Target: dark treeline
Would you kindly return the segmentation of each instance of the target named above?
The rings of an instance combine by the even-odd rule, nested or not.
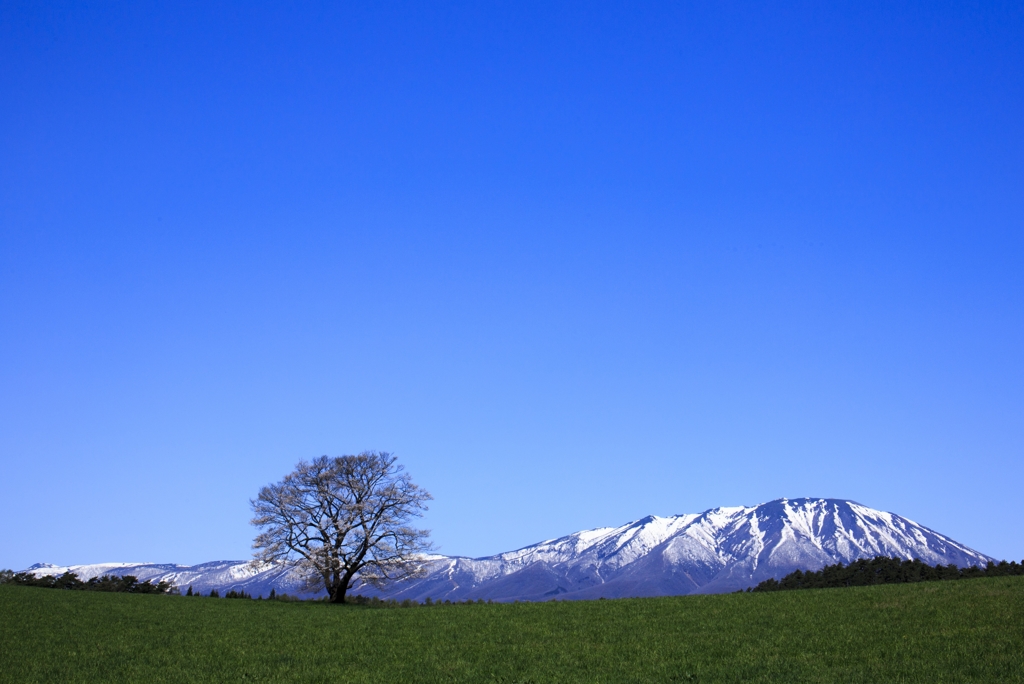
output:
[[[3,578],[4,583],[27,586],[56,589],[113,592],[143,594],[160,594],[175,593],[176,589],[172,583],[161,581],[155,584],[148,580],[140,582],[135,576],[129,575],[122,576],[106,575],[83,581],[74,573],[66,572],[61,575],[44,575],[38,577],[30,573],[13,573]]]
[[[746,591],[773,591],[820,588],[829,588],[968,579],[974,578],[1024,575],[1024,563],[1002,561],[998,563],[989,562],[985,568],[975,566],[960,568],[953,564],[931,566],[918,559],[908,560],[880,556],[869,560],[865,559],[855,561],[846,566],[841,563],[825,567],[818,571],[796,571],[785,576],[782,580],[769,579]]]

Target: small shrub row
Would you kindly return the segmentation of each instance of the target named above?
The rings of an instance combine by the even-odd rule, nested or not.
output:
[[[297,597],[289,595],[284,593],[278,594],[275,589],[271,589],[270,595],[266,599],[261,595],[257,596],[255,600],[272,600],[289,602],[302,600]],[[234,599],[246,599],[253,600],[253,598],[251,594],[242,589],[231,589],[224,594],[223,598]],[[197,591],[190,585],[184,595],[187,597],[201,597],[205,596],[201,592]],[[220,592],[216,589],[211,589],[209,593],[205,597],[214,598],[221,598]]]
[[[472,605],[493,604],[492,600],[476,599],[478,600],[467,599],[463,601],[452,601],[448,600],[440,601],[433,601],[429,596],[421,603],[411,599],[406,599],[399,601],[392,599],[381,599],[375,596],[371,597],[367,597],[359,595],[347,597],[347,602],[352,604],[380,608],[401,608],[424,607],[448,605]]]

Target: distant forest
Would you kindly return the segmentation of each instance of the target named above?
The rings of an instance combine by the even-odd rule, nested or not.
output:
[[[854,561],[848,565],[838,564],[827,566],[818,571],[806,571],[798,570],[785,576],[781,580],[769,579],[746,591],[756,592],[822,588],[830,588],[969,579],[985,577],[1013,576],[1024,575],[1024,563],[1002,561],[998,563],[989,562],[985,568],[975,566],[960,568],[953,564],[931,566],[918,559],[908,560],[880,556],[869,560],[865,559]]]
[[[92,578],[84,582],[74,573],[66,572],[61,575],[45,575],[37,577],[30,573],[13,573],[4,570],[0,575],[0,583],[56,589],[148,594],[157,594],[176,593],[176,589],[172,583],[164,581],[154,584],[149,580],[141,582],[134,576],[130,575],[121,576],[107,575]]]

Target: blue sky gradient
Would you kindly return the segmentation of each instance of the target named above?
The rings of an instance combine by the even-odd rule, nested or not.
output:
[[[1018,3],[567,3],[361,4],[141,3],[9,3],[0,11],[0,567],[121,560],[189,563],[249,556],[249,498],[304,459],[374,449],[393,451],[435,499],[425,522],[444,553],[483,556],[586,528],[790,496],[840,497],[899,513],[993,556],[1024,559],[1019,522],[1024,460],[1024,8]]]

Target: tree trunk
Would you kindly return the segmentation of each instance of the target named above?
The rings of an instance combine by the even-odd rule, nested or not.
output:
[[[351,582],[354,572],[350,570],[345,572],[345,573],[340,580],[335,580],[330,595],[332,603],[345,603],[346,594]]]

